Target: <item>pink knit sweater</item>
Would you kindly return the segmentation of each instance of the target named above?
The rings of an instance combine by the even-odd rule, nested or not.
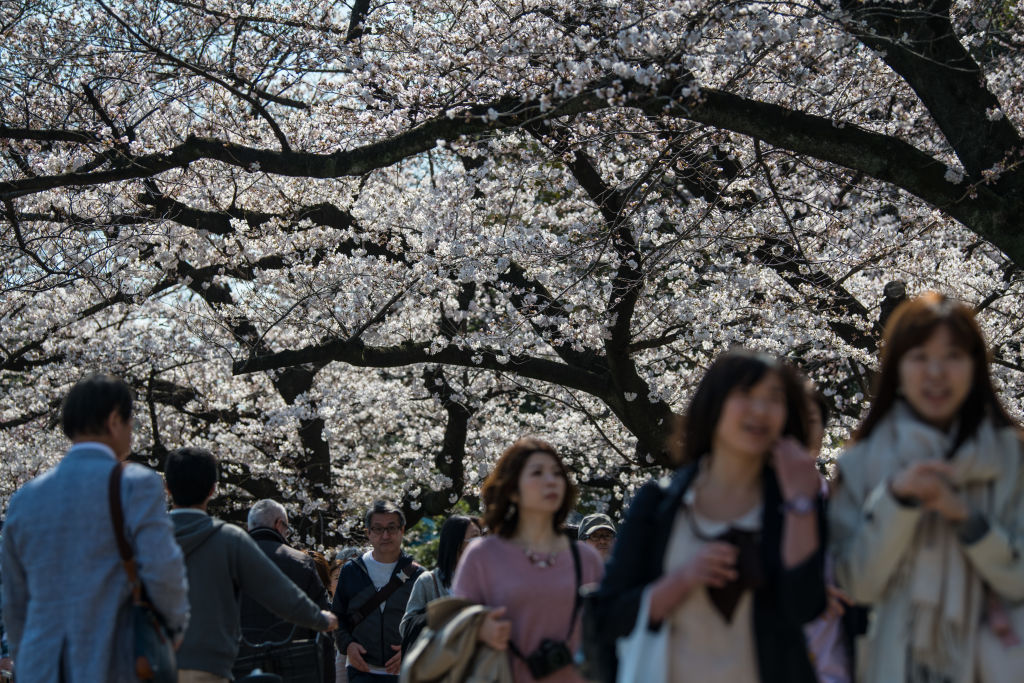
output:
[[[466,549],[457,569],[452,591],[452,595],[493,607],[506,606],[506,618],[511,619],[511,639],[523,654],[532,653],[544,637],[562,641],[566,638],[574,602],[575,579],[571,552],[567,549],[557,555],[552,566],[542,568],[531,563],[520,546],[495,535],[474,542]],[[599,552],[584,543],[578,543],[583,585],[600,582],[604,568]],[[583,683],[584,679],[571,666],[543,679],[544,683]],[[517,683],[528,683],[534,680],[524,662],[510,653],[513,673]],[[578,616],[569,644],[574,654],[581,642],[581,627]]]

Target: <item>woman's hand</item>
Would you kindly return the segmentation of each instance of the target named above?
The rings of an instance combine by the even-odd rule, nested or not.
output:
[[[819,547],[819,522],[815,509],[807,510],[796,504],[817,498],[822,489],[822,480],[815,463],[815,459],[801,443],[792,437],[784,437],[777,442],[772,453],[773,463],[782,497],[787,504],[786,509],[794,514],[786,513],[781,550],[783,569],[792,569],[806,561]]]
[[[827,620],[833,620],[842,617],[846,610],[846,606],[852,606],[854,601],[842,590],[836,586],[828,584],[826,585],[827,601],[827,606],[824,618]]]
[[[703,546],[692,560],[681,568],[682,580],[689,583],[691,588],[701,585],[705,585],[713,587],[721,587],[738,577],[735,567],[738,556],[738,548],[732,544],[716,541],[709,542]]]
[[[821,490],[821,478],[815,463],[815,459],[800,442],[791,437],[784,437],[774,446],[772,454],[773,462],[783,500],[790,501],[797,497],[814,498]]]
[[[965,520],[969,514],[969,509],[965,501],[954,489],[950,481],[954,472],[950,463],[939,461],[920,461],[907,466],[891,480],[890,489],[896,497],[914,499],[925,509],[935,511],[949,521],[958,522]]]
[[[719,542],[709,542],[702,547],[691,561],[677,570],[659,579],[653,586],[650,601],[650,618],[652,623],[660,623],[696,588],[701,585],[720,587],[737,578],[735,566],[738,555],[738,549],[729,543]]]
[[[510,621],[502,618],[506,612],[506,607],[499,607],[490,611],[481,623],[477,635],[478,640],[495,650],[502,651],[507,649],[510,636]]]

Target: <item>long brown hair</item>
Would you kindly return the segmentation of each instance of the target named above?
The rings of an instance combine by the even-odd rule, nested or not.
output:
[[[481,492],[481,497],[484,507],[484,519],[487,527],[499,535],[506,538],[513,536],[518,524],[519,516],[518,506],[512,506],[511,496],[518,491],[518,481],[527,461],[531,455],[538,452],[550,455],[555,461],[566,484],[565,492],[562,502],[553,519],[553,527],[556,532],[560,530],[571,509],[575,506],[578,491],[570,478],[566,466],[552,445],[545,441],[532,437],[524,437],[519,439],[505,450],[484,483]]]
[[[316,571],[325,589],[330,587],[330,578],[331,564],[327,559],[323,553],[315,550],[307,550],[306,554],[310,556],[313,560]]]
[[[867,438],[879,423],[891,410],[899,394],[899,366],[903,356],[912,349],[925,343],[939,326],[945,326],[950,332],[955,344],[969,354],[973,362],[972,386],[959,411],[959,429],[954,442],[954,449],[973,435],[984,418],[989,417],[1000,427],[1016,425],[1003,407],[992,384],[990,373],[989,353],[981,330],[972,309],[937,292],[927,292],[903,303],[894,311],[885,328],[881,356],[881,366],[869,412],[853,435],[853,440],[857,441]]]

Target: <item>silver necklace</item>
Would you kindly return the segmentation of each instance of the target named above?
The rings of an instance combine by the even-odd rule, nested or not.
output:
[[[555,563],[557,553],[544,553],[536,552],[527,547],[524,552],[528,560],[531,564],[540,568],[547,568],[553,566]]]

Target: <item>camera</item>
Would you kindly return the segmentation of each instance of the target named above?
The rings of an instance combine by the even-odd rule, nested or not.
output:
[[[524,658],[528,668],[535,679],[542,679],[573,663],[572,653],[564,642],[545,638],[534,651]]]

